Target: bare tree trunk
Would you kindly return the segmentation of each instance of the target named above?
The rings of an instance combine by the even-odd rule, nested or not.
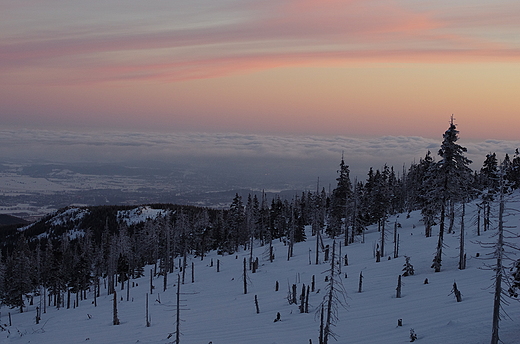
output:
[[[402,277],[400,274],[398,277],[398,284],[396,290],[396,298],[401,298],[401,294],[402,280],[401,282]]]
[[[180,275],[178,275],[177,288],[176,298],[177,302],[176,315],[176,339],[175,343],[178,344],[180,343],[180,291],[181,279]]]
[[[453,285],[453,289],[452,289],[457,301],[457,302],[461,302],[462,301],[462,297],[460,291],[459,291],[456,283],[454,281]]]
[[[348,218],[348,197],[346,199],[345,206],[345,210],[344,229],[344,245],[347,246],[348,246],[350,240],[349,237]]]
[[[481,219],[480,221],[481,213],[481,208],[478,204],[477,206],[478,207],[477,224],[477,235],[480,236],[481,234],[480,227],[481,229],[480,223]]]
[[[460,270],[464,270],[466,265],[465,256],[465,249],[464,245],[465,245],[464,241],[465,233],[465,227],[464,223],[465,217],[465,207],[466,205],[464,201],[462,205],[461,227],[460,239],[459,248],[459,268]]]
[[[445,202],[442,203],[441,210],[440,220],[439,231],[438,242],[437,247],[436,254],[431,267],[434,268],[435,273],[436,272],[440,272],[441,268],[443,243],[444,230],[445,224]]]
[[[93,303],[94,301],[94,306],[97,307],[97,291],[98,283],[97,285],[98,277],[97,279],[96,277],[97,281],[95,280],[93,285],[94,289],[93,296],[94,300]]]
[[[335,251],[335,240],[332,247],[332,255],[330,273],[331,274],[329,282],[329,287],[327,299],[327,306],[326,304],[327,309],[326,320],[325,324],[323,340],[323,344],[327,344],[330,333],[331,335],[332,315],[333,311],[334,291],[335,285],[334,287],[335,277],[335,262],[336,258]]]
[[[252,231],[250,229],[250,245],[249,262],[250,267],[249,265],[250,270],[252,270],[253,260],[253,253],[254,235]]]
[[[114,289],[113,294],[113,325],[118,325],[120,324],[120,320],[118,319],[117,308],[117,293]]]
[[[291,209],[291,227],[289,235],[288,251],[288,255],[287,260],[289,261],[291,257],[293,257],[294,237],[295,227],[294,229],[295,225],[294,211],[291,206],[290,211]]]
[[[184,247],[183,258],[182,277],[182,284],[184,284],[185,280],[185,275],[187,264],[187,251],[186,247]]]
[[[316,236],[316,249],[315,260],[315,264],[318,265],[319,263],[319,249],[320,235],[321,237],[320,232],[321,232],[320,229],[317,229]]]
[[[450,234],[454,232],[455,211],[455,202],[452,200],[450,200],[449,205],[449,224],[448,233]]]
[[[149,295],[147,292],[146,297],[146,327],[150,327],[149,314]]]
[[[47,290],[46,287],[44,287],[43,292],[43,312],[45,315],[46,311],[46,299],[45,299],[47,294]],[[96,307],[96,304],[95,305]]]
[[[489,201],[486,201],[485,205],[484,206],[484,217],[485,215],[484,222],[484,231],[485,231],[489,230],[490,220],[491,206]]]
[[[269,236],[269,259],[271,263],[273,262],[274,258],[274,251],[272,243],[272,238],[270,233]]]
[[[341,274],[341,269],[342,271],[341,267],[342,267],[341,261],[342,253],[341,245],[341,241],[338,241],[339,252],[338,257],[339,257],[338,262],[338,273]]]
[[[503,265],[503,248],[504,244],[503,233],[503,221],[504,205],[503,180],[503,171],[500,176],[500,194],[499,215],[498,238],[496,246],[496,258],[497,260],[495,268],[495,288],[494,299],[491,344],[499,344],[499,329],[500,315],[501,299],[502,289],[501,285],[502,281]]]
[[[384,215],[382,220],[381,231],[381,257],[384,257],[385,255],[385,231],[386,215]]]
[[[320,324],[319,340],[319,344],[324,344],[324,305],[321,306]]]
[[[310,286],[307,286],[307,288],[305,300],[305,308],[304,312],[307,313],[309,313],[309,298],[310,290]]]
[[[150,290],[150,294],[153,294],[153,287],[154,289],[153,282],[153,271],[154,270],[150,269],[150,286],[149,284]]]
[[[398,237],[397,230],[398,228],[397,219],[394,225],[393,241],[394,245],[394,258],[398,258]]]
[[[247,294],[247,275],[246,262],[246,258],[244,258],[243,263],[243,286],[244,294]]]
[[[164,272],[163,281],[163,292],[167,290],[167,279],[168,273],[167,262],[164,262],[164,267],[163,274]]]

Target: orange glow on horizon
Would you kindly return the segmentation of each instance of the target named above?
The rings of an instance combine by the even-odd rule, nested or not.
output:
[[[436,138],[445,128],[447,119],[454,112],[464,136],[472,138],[497,138],[518,139],[520,74],[520,44],[517,38],[518,25],[514,19],[520,15],[520,5],[480,4],[473,5],[350,0],[295,0],[224,4],[218,1],[211,3],[211,10],[202,11],[190,3],[164,4],[159,9],[131,1],[125,9],[107,4],[107,14],[99,17],[94,10],[82,12],[83,2],[60,7],[59,17],[45,4],[28,0],[35,7],[30,11],[24,6],[0,4],[0,115],[5,126],[124,128],[137,130],[220,131],[338,135],[416,135]]]

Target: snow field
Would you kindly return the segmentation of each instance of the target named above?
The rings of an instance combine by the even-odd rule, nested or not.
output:
[[[426,239],[419,212],[413,212],[409,218],[403,213],[396,220],[403,226],[398,229],[400,239],[399,258],[393,259],[393,227],[396,217],[391,217],[387,226],[386,254],[379,263],[375,262],[373,248],[381,236],[374,225],[370,227],[362,244],[357,237],[355,243],[341,248],[343,256],[348,253],[349,265],[343,266],[341,279],[347,292],[347,309],[339,308],[339,320],[333,330],[338,336],[337,343],[376,344],[410,343],[409,332],[412,327],[418,335],[417,342],[423,344],[456,343],[480,344],[490,342],[493,299],[492,277],[493,271],[483,268],[485,264],[493,264],[494,260],[486,260],[492,249],[482,247],[477,241],[494,242],[496,230],[487,231],[477,238],[474,222],[475,205],[467,205],[466,236],[467,270],[457,270],[460,223],[456,223],[455,234],[446,234],[442,271],[436,274],[430,267],[435,251],[438,229],[434,227],[433,236]],[[320,265],[309,264],[309,249],[311,262],[314,263],[316,238],[307,231],[307,241],[294,245],[294,256],[287,262],[287,247],[280,241],[274,242],[276,258],[272,263],[264,258],[265,247],[255,247],[253,257],[259,257],[260,265],[255,275],[248,270],[248,294],[243,293],[243,257],[249,258],[249,251],[241,251],[234,255],[219,256],[213,251],[202,260],[198,257],[190,257],[185,278],[185,284],[181,285],[181,344],[241,344],[281,344],[318,343],[319,317],[314,313],[324,296],[326,282],[324,273],[329,267],[320,253]],[[150,300],[151,328],[145,325],[145,296],[149,289],[150,267],[145,267],[145,277],[130,281],[138,284],[130,289],[130,301],[126,301],[126,292],[117,287],[120,325],[112,325],[112,296],[103,288],[96,308],[92,303],[92,294],[75,309],[59,309],[48,307],[38,326],[34,321],[38,297],[26,313],[20,314],[17,310],[1,309],[1,324],[8,324],[7,312],[11,313],[13,324],[0,333],[0,343],[174,343],[177,272],[168,276],[168,289],[163,293],[163,277],[153,278],[155,288]],[[500,338],[505,343],[520,343],[520,302],[511,301],[504,309],[511,319],[504,316],[501,321]],[[298,297],[303,284],[310,285],[313,274],[316,279],[316,291],[309,296],[309,314],[299,314],[298,305],[289,305],[287,299],[289,285],[297,284]],[[402,298],[396,298],[397,279],[402,272],[405,254],[410,257],[416,275],[402,278]],[[462,293],[463,301],[458,303],[450,292],[455,281]],[[520,215],[511,213],[506,219],[509,226],[519,223]],[[358,293],[359,274],[363,271],[363,291]],[[195,282],[191,284],[191,261],[195,267]],[[254,295],[258,297],[260,313],[256,315]],[[281,313],[281,322],[274,322],[277,311]],[[398,319],[403,319],[403,327],[396,326]],[[216,271],[217,258],[220,262],[220,272]],[[279,291],[275,291],[275,281],[279,282]],[[325,239],[325,244],[332,244],[332,239]],[[517,203],[507,207],[520,207]]]

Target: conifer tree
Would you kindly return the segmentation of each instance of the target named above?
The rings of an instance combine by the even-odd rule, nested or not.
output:
[[[237,193],[234,198],[232,203],[230,206],[228,214],[228,224],[231,238],[230,247],[231,251],[229,252],[234,252],[238,251],[239,245],[247,242],[249,235],[246,231],[245,217],[244,208],[241,196]]]
[[[410,258],[409,256],[405,256],[405,263],[403,266],[403,276],[409,276],[414,275],[414,268],[412,264],[410,262]]]
[[[32,291],[33,285],[32,278],[34,277],[33,268],[31,261],[31,255],[26,238],[22,235],[18,241],[14,252],[8,258],[5,265],[4,280],[5,280],[4,291],[2,298],[2,302],[12,308],[19,308],[21,313],[23,313],[25,305],[25,296]]]
[[[418,189],[417,191],[415,200],[421,211],[425,228],[425,237],[431,237],[432,233],[432,228],[435,223],[435,219],[440,207],[440,200],[436,197],[431,196],[436,194],[434,189],[436,174],[435,163],[430,151],[429,150],[424,159],[421,159],[415,170],[414,178],[416,181]]]
[[[512,161],[507,154],[504,160],[503,165],[506,179],[511,185],[512,189],[520,189],[520,152],[517,147],[513,156]]]
[[[331,205],[328,220],[327,233],[333,238],[341,233],[342,220],[344,217],[344,233],[348,238],[348,229],[349,207],[352,196],[352,185],[350,179],[350,175],[349,166],[346,165],[342,156],[339,171],[338,169],[337,187],[332,191],[331,200]],[[345,241],[348,245],[347,237]]]
[[[441,271],[442,253],[444,242],[445,220],[448,202],[454,202],[459,201],[465,197],[468,193],[470,178],[472,174],[471,170],[468,166],[472,161],[463,155],[468,149],[457,144],[459,131],[457,130],[452,115],[450,123],[450,126],[443,136],[444,140],[438,153],[442,159],[436,164],[435,171],[435,187],[433,197],[440,200],[441,209],[440,214],[439,234],[435,258],[434,256],[432,267],[437,272]],[[450,222],[453,222],[452,214],[450,214]]]

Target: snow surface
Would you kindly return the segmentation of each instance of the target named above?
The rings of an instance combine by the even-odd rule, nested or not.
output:
[[[419,212],[413,212],[409,218],[404,214],[389,219],[389,233],[386,245],[386,257],[379,263],[375,262],[373,249],[380,236],[375,226],[370,227],[363,243],[359,241],[342,249],[342,255],[348,254],[349,266],[342,266],[343,283],[347,293],[348,308],[339,310],[339,320],[334,330],[338,337],[338,343],[409,343],[409,329],[414,329],[418,336],[417,344],[468,343],[477,344],[490,342],[493,300],[492,280],[494,272],[484,267],[495,262],[487,258],[493,249],[483,247],[478,241],[494,243],[496,230],[484,232],[479,238],[476,234],[476,206],[471,204],[467,206],[466,233],[467,270],[458,270],[459,223],[454,234],[446,234],[442,271],[436,274],[430,267],[435,251],[438,229],[434,227],[434,235],[426,239]],[[242,268],[243,260],[250,252],[242,251],[235,255],[219,256],[214,251],[202,259],[191,256],[185,282],[181,287],[181,344],[228,344],[232,343],[265,344],[307,343],[318,343],[319,319],[314,312],[323,298],[325,289],[324,272],[329,266],[326,261],[314,266],[315,238],[308,233],[308,241],[294,245],[294,257],[287,261],[287,247],[281,242],[275,242],[276,258],[272,263],[265,259],[265,247],[255,247],[254,256],[260,259],[260,269],[254,274],[248,272],[249,281],[248,294],[243,294]],[[18,310],[1,309],[1,323],[7,331],[0,332],[0,343],[174,343],[175,321],[177,272],[168,276],[167,290],[163,291],[163,277],[153,278],[155,288],[150,298],[151,327],[145,327],[145,297],[149,290],[150,267],[146,267],[146,277],[134,280],[135,286],[130,289],[130,301],[126,300],[126,292],[117,287],[120,325],[112,325],[112,297],[104,288],[95,308],[91,296],[74,309],[48,307],[38,326],[34,320],[38,299],[21,315]],[[503,343],[520,343],[520,302],[510,301],[504,308],[508,315],[502,317],[500,335]],[[303,283],[309,285],[314,274],[318,291],[310,294],[310,314],[300,314],[297,305],[290,305],[287,300],[288,285],[297,284],[299,294]],[[416,275],[403,277],[402,298],[396,298],[397,279],[403,267],[405,255],[410,256]],[[392,255],[392,225],[396,220],[401,224],[399,258],[386,259]],[[507,210],[507,226],[512,227],[518,224],[520,217],[518,212]],[[455,280],[464,299],[459,304],[450,293]],[[358,277],[361,271],[364,277],[362,293],[358,293]],[[258,295],[260,313],[256,315],[254,299]],[[507,208],[520,209],[520,203],[509,202]],[[191,262],[194,263],[195,282],[191,283]],[[281,322],[274,322],[277,311],[281,313]],[[220,272],[216,271],[216,259],[220,260]],[[12,317],[12,326],[8,326],[8,311]],[[280,291],[275,291],[275,282],[280,282]],[[519,239],[508,238],[509,242],[519,243]],[[396,326],[398,319],[402,319],[403,327]],[[509,228],[513,232],[519,234],[519,228]],[[512,256],[519,259],[520,254],[516,252]],[[332,239],[326,239],[325,243],[332,244]],[[520,201],[520,193],[515,198]]]
[[[169,210],[154,209],[149,206],[142,206],[131,210],[117,211],[117,217],[118,221],[123,222],[130,226],[131,225],[138,223],[146,222],[148,220],[152,220],[156,219],[160,216],[164,216]]]
[[[86,209],[72,207],[72,208],[67,209],[50,220],[47,222],[49,223],[53,226],[61,226],[71,222],[73,223],[80,220],[90,212]]]

